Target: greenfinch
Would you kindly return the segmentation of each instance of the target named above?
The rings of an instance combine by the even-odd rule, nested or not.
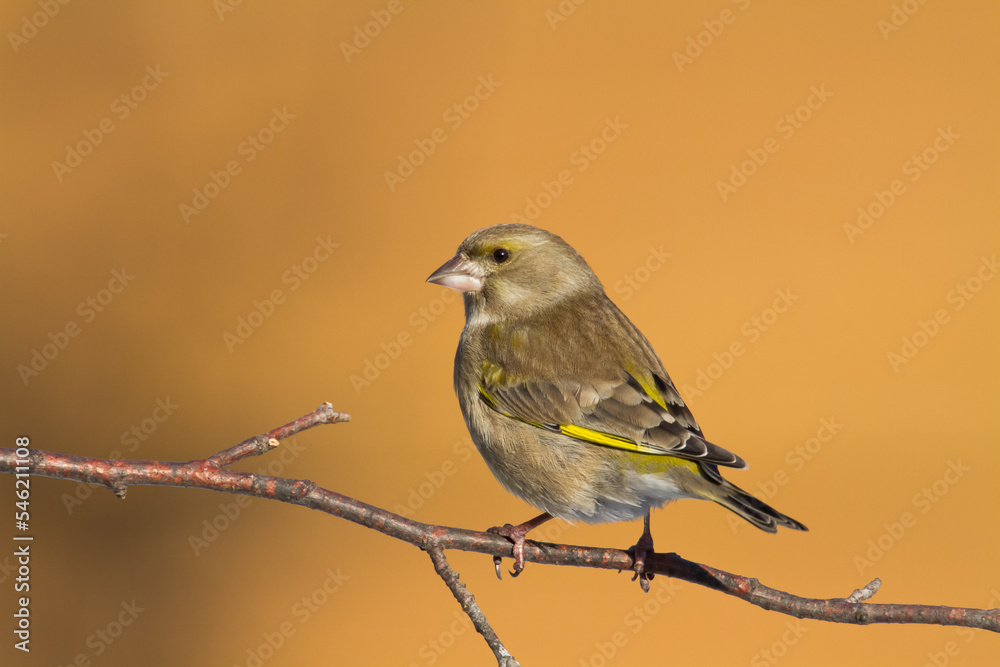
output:
[[[455,357],[454,386],[471,438],[496,479],[508,490],[544,513],[526,523],[490,529],[514,542],[514,575],[523,570],[525,533],[554,516],[570,522],[601,523],[644,518],[644,532],[633,549],[634,569],[646,591],[645,556],[653,550],[649,511],[677,498],[711,499],[771,534],[780,526],[803,531],[808,528],[722,478],[720,467],[743,469],[748,465],[737,455],[707,440],[649,342],[606,294],[601,283],[584,259],[558,235],[523,224],[500,224],[475,231],[459,246],[457,254],[426,280],[463,292],[466,321]]]

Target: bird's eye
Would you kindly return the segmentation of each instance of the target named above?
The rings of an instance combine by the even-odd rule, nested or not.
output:
[[[493,261],[498,264],[502,264],[507,261],[510,257],[510,251],[505,248],[498,248],[493,251]]]
[[[501,264],[509,260],[510,256],[510,251],[504,248],[498,248],[493,251],[492,256],[493,260],[498,264]]]

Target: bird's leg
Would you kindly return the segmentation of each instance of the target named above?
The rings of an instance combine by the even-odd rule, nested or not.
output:
[[[525,537],[528,532],[554,517],[546,512],[536,517],[516,526],[509,524],[490,528],[485,532],[499,535],[510,539],[513,543],[514,568],[510,573],[514,577],[518,576],[524,569],[524,555]],[[500,564],[501,558],[495,555],[494,560],[497,576],[501,578]]]
[[[650,529],[651,510],[647,510],[644,520],[644,529],[643,533],[637,542],[630,550],[633,554],[633,569],[635,573],[633,577],[633,581],[638,578],[643,592],[648,592],[650,586],[649,581],[655,575],[645,573],[646,555],[654,553],[654,544]]]

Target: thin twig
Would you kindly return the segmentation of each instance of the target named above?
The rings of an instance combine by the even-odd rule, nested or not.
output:
[[[425,549],[455,549],[511,558],[513,545],[506,538],[483,532],[420,523],[323,488],[308,480],[296,480],[227,470],[222,465],[269,450],[272,436],[285,437],[315,425],[345,421],[349,418],[326,405],[290,424],[202,460],[175,462],[106,460],[29,450],[31,475],[69,479],[105,485],[121,497],[130,485],[149,485],[200,488],[278,500],[319,510],[349,520]],[[989,610],[913,604],[871,604],[858,600],[839,598],[823,599],[801,597],[764,586],[755,579],[736,575],[688,560],[674,554],[647,554],[645,573],[660,574],[702,585],[741,599],[762,608],[802,618],[854,624],[893,623],[915,623],[973,627],[1000,633],[1000,609]],[[524,550],[525,560],[537,563],[631,571],[634,562],[628,551],[527,541]],[[0,472],[15,473],[16,457],[14,449],[0,448]]]
[[[220,452],[207,459],[210,465],[217,467],[223,467],[232,464],[250,456],[260,455],[278,446],[280,441],[300,432],[319,425],[340,423],[350,421],[350,414],[335,411],[331,403],[325,402],[314,411],[276,429],[249,439],[235,446]]]
[[[464,611],[472,621],[475,628],[483,637],[497,659],[499,667],[520,667],[520,665],[503,645],[494,631],[486,617],[476,602],[474,597],[460,580],[459,575],[450,566],[442,550],[436,546],[427,549],[436,571],[452,592]]]

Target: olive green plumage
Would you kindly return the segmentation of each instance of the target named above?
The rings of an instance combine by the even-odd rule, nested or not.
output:
[[[475,231],[460,245],[457,255],[427,279],[464,292],[466,319],[455,360],[455,390],[472,439],[492,472],[505,488],[534,506],[562,519],[594,523],[635,519],[675,498],[698,498],[716,501],[765,531],[775,532],[778,525],[800,530],[807,528],[721,478],[719,467],[746,468],[746,463],[738,456],[706,440],[647,339],[605,294],[602,284],[581,256],[558,236],[527,225],[503,224]]]

